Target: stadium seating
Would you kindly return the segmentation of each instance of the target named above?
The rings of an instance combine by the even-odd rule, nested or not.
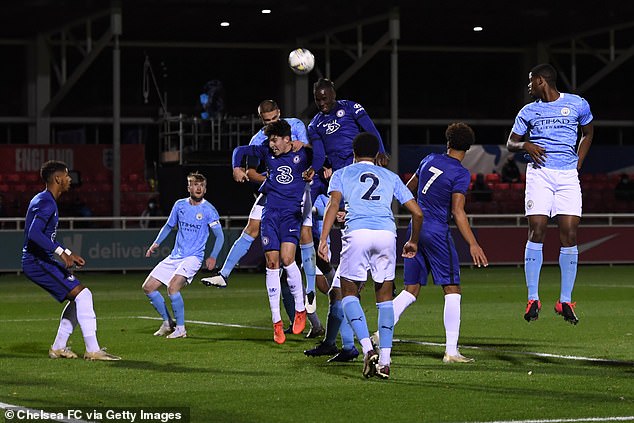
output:
[[[112,174],[103,172],[92,174],[81,174],[82,186],[73,187],[70,192],[60,198],[59,204],[61,216],[72,216],[76,203],[85,203],[94,216],[112,216],[112,199],[113,195]],[[44,189],[44,184],[41,180],[38,172],[6,172],[0,174],[0,193],[3,197],[3,208],[7,217],[24,217],[30,199],[38,192]],[[158,197],[158,193],[152,190],[150,185],[141,174],[121,175],[121,215],[126,216],[139,216],[146,207],[150,198]]]

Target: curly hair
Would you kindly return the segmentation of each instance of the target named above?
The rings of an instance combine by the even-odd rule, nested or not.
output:
[[[449,148],[467,152],[475,140],[475,136],[474,132],[470,126],[462,122],[457,122],[449,125],[445,133]]]

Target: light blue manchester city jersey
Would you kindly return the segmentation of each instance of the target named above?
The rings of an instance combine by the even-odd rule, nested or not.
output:
[[[387,169],[376,165],[370,162],[360,162],[349,165],[332,173],[328,190],[329,194],[335,191],[341,192],[347,213],[343,232],[347,233],[359,229],[386,230],[397,232],[391,207],[393,196],[402,204],[413,199],[413,195],[402,182],[399,176]]]
[[[531,142],[545,149],[546,155],[544,167],[559,170],[577,169],[578,156],[576,150],[576,146],[578,134],[578,125],[585,125],[590,123],[593,119],[588,102],[580,96],[567,93],[561,93],[560,98],[551,102],[545,102],[538,100],[523,107],[518,114],[513,125],[512,132],[523,137],[528,131]]]
[[[193,256],[197,256],[202,262],[204,259],[204,253],[211,226],[219,225],[219,214],[213,205],[204,199],[200,204],[194,206],[189,202],[189,198],[184,198],[176,201],[167,221],[166,225],[172,227],[177,226],[178,228],[174,247],[170,255],[171,258],[178,259]]]

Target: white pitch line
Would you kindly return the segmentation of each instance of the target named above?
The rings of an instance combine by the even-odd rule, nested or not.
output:
[[[20,410],[28,412],[34,414],[41,415],[44,413],[52,414],[52,412],[47,412],[46,410],[29,408],[17,405],[9,404],[0,402],[0,409],[5,410],[4,415],[6,419],[8,410],[9,409]],[[91,423],[85,420],[69,419],[55,419],[50,417],[42,420],[59,422],[66,423]],[[17,421],[24,420],[16,417],[11,419]],[[33,419],[27,418],[26,421],[30,421]]]
[[[501,350],[495,348],[465,345],[460,345],[461,348],[468,349],[497,352],[501,353],[510,354],[526,355],[530,356],[571,360],[633,365],[634,361],[617,360],[601,358],[565,355],[525,351]],[[270,327],[264,327],[216,322],[193,320],[186,320],[186,323],[197,324],[211,326],[231,327],[236,328],[264,330],[270,330]],[[422,341],[399,339],[394,338],[393,343],[412,344],[439,347],[444,347],[445,343],[439,343]],[[159,317],[141,316],[116,316],[110,317],[99,318],[99,320],[114,320],[134,318],[138,319],[155,320],[163,320]],[[17,322],[26,322],[43,321],[58,320],[57,318],[43,319],[24,319],[0,320],[0,323]]]
[[[613,417],[599,417],[577,418],[546,419],[518,420],[495,421],[481,422],[469,422],[472,423],[571,423],[594,422],[628,421],[634,421],[634,416],[615,416]]]
[[[554,358],[571,360],[584,361],[598,362],[619,364],[634,365],[634,361],[617,360],[600,358],[578,356],[564,355],[526,351],[500,350],[495,348],[464,345],[460,344],[460,348],[477,350],[490,351],[508,354],[516,354],[540,357]],[[411,340],[393,339],[393,343],[405,343],[430,346],[437,346],[444,347],[445,343],[437,343]]]
[[[238,328],[256,329],[263,330],[270,330],[270,328],[268,327],[251,326],[247,325],[233,324],[218,322],[214,322],[191,320],[187,320],[184,322],[188,323],[204,325],[213,326],[231,327]],[[156,320],[163,320],[159,317],[139,316],[134,317],[139,319]]]

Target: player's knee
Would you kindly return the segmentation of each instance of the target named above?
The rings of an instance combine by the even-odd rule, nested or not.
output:
[[[253,220],[249,219],[247,226],[244,228],[243,232],[252,237],[252,238],[256,238],[259,234],[260,225],[260,221]]]

